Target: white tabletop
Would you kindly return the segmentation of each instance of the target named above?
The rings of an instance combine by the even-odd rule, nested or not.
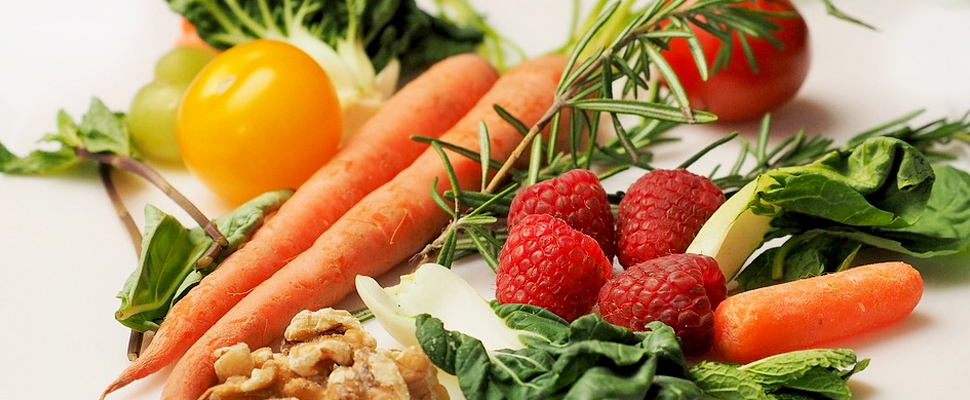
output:
[[[0,176],[0,269],[3,283],[0,292],[0,341],[5,347],[0,374],[1,398],[95,398],[128,363],[125,354],[128,330],[112,319],[119,302],[114,297],[135,264],[135,255],[92,168],[64,175],[35,178]],[[820,0],[798,1],[811,30],[813,62],[809,77],[797,98],[774,114],[778,135],[791,134],[799,127],[839,139],[917,109],[927,109],[920,122],[942,117],[958,118],[970,109],[970,23],[970,2],[957,0],[904,1],[900,0],[833,0],[845,11],[878,26],[879,31],[869,31],[825,15]],[[33,148],[34,141],[55,128],[55,115],[60,108],[79,118],[94,95],[113,109],[125,110],[137,89],[150,80],[155,60],[170,49],[179,34],[179,20],[162,0],[42,0],[6,5],[0,17],[0,141],[19,154]],[[970,328],[970,269],[967,255],[918,263],[927,285],[924,298],[910,318],[885,329],[834,344],[854,348],[860,356],[873,359],[868,369],[853,378],[851,387],[860,399],[963,398],[966,378],[970,370],[970,346],[964,341]],[[534,55],[561,43],[569,13],[562,0],[490,1],[476,1],[494,24]],[[658,164],[674,166],[700,142],[711,140],[737,128],[751,138],[757,123],[678,128],[687,141],[658,149]],[[223,204],[183,170],[167,169],[163,172],[204,210],[212,215],[227,211]],[[126,202],[140,220],[140,208],[148,201],[170,211],[176,208],[153,189],[132,178],[121,176]],[[113,400],[157,398],[169,369],[112,395]],[[457,269],[487,295],[494,277],[482,261],[463,262]],[[696,166],[702,171],[718,162],[731,163],[734,149],[729,145]],[[611,190],[622,189],[634,176],[631,172],[607,183]],[[969,157],[964,151],[960,165],[967,166]],[[382,279],[391,284],[397,278],[391,274]]]

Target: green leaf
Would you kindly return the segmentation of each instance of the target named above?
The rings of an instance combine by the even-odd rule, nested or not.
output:
[[[261,0],[234,0],[215,2],[204,0],[167,0],[171,9],[185,17],[195,25],[201,37],[209,44],[219,49],[225,49],[234,45],[258,39],[271,39],[288,41],[306,50],[328,46],[335,49],[340,41],[356,41],[363,47],[375,70],[379,71],[393,60],[400,59],[403,77],[411,77],[434,62],[451,55],[473,51],[484,40],[483,32],[475,26],[459,26],[443,19],[434,17],[420,9],[414,0],[385,0],[361,1],[326,0],[285,2]]]
[[[145,209],[145,223],[141,255],[137,267],[129,277],[117,297],[121,300],[121,305],[115,314],[116,319],[124,325],[139,331],[156,330],[172,305],[215,267],[211,267],[204,271],[195,271],[195,265],[213,243],[212,239],[199,227],[187,229],[175,218],[148,204]],[[213,265],[221,261],[249,239],[254,231],[263,223],[265,216],[279,208],[292,194],[292,190],[281,190],[263,194],[244,204],[232,212],[213,221],[230,242]]]
[[[777,183],[761,193],[760,198],[763,203],[776,205],[787,211],[825,219],[852,226],[906,226],[916,221],[922,213],[933,186],[934,174],[931,166],[918,150],[898,139],[878,137],[867,140],[847,151],[833,151],[817,161],[807,165],[782,168],[768,173]]]
[[[122,156],[133,157],[137,156],[127,125],[125,114],[113,112],[98,99],[94,98],[91,102],[89,109],[82,119],[77,128],[77,137],[82,147],[92,153],[108,153]]]
[[[864,369],[868,365],[868,360],[857,361],[855,353],[848,349],[813,349],[785,353],[769,357],[744,365],[728,364],[710,361],[703,361],[691,368],[690,374],[707,396],[718,399],[735,400],[803,399],[847,399],[852,396],[846,381],[851,375]]]
[[[766,386],[780,386],[791,380],[802,376],[809,371],[816,368],[848,368],[856,363],[856,355],[851,349],[813,349],[809,350],[795,351],[768,357],[747,364],[739,368],[757,376],[759,383]]]
[[[848,226],[790,214],[778,224],[780,233],[801,234],[807,232],[798,226],[812,227],[813,234],[822,234],[857,242],[864,245],[894,251],[916,257],[930,257],[956,254],[970,247],[970,176],[967,172],[948,166],[939,166],[934,168],[936,178],[932,182],[932,191],[916,221],[912,225],[875,227],[862,227]]]
[[[765,388],[748,373],[739,369],[737,365],[708,361],[702,361],[690,369],[691,375],[706,395],[714,398],[728,400],[769,400],[772,398],[767,395]]]
[[[659,323],[649,324],[647,332],[635,332],[610,324],[593,314],[582,317],[570,324],[546,310],[535,306],[515,304],[500,305],[493,301],[494,311],[511,329],[534,333],[519,336],[526,348],[513,350],[503,349],[487,352],[479,340],[465,334],[446,330],[439,320],[426,314],[417,318],[417,339],[434,363],[447,372],[456,374],[464,395],[470,399],[524,399],[547,398],[583,399],[638,399],[653,391],[663,394],[662,398],[700,398],[701,390],[686,378],[686,363],[672,328]]]
[[[20,175],[33,175],[51,173],[63,170],[77,163],[78,159],[74,152],[68,149],[62,149],[55,151],[44,151],[36,150],[23,157],[19,157],[12,153],[4,146],[0,143],[0,172],[7,174]]]
[[[737,290],[742,291],[805,278],[838,271],[846,268],[863,245],[857,241],[833,235],[828,235],[820,231],[810,231],[803,234],[791,237],[782,246],[769,249],[757,256],[736,278],[738,285]]]
[[[799,378],[786,383],[785,387],[790,389],[807,392],[814,392],[829,399],[838,400],[847,400],[851,398],[851,391],[842,378],[840,372],[836,370],[826,369],[812,369]]]

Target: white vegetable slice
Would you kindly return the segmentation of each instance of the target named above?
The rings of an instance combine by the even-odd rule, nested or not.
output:
[[[441,320],[446,329],[461,332],[481,340],[486,350],[505,349],[516,349],[524,347],[518,336],[533,333],[509,328],[503,320],[495,314],[488,301],[481,297],[475,289],[454,272],[438,264],[423,264],[413,273],[401,277],[401,283],[384,289],[372,278],[361,276],[356,277],[357,291],[363,301],[390,335],[404,346],[418,345],[415,333],[415,317],[421,314],[429,314]]]
[[[717,209],[702,227],[686,251],[688,253],[707,255],[715,259],[728,282],[736,276],[752,253],[760,247],[766,234],[771,230],[772,217],[754,213],[749,206],[762,187],[764,176],[748,183]]]

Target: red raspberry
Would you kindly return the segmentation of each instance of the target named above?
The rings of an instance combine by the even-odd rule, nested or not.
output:
[[[502,303],[523,303],[543,307],[569,321],[588,313],[595,303],[599,289],[610,277],[613,265],[606,258],[595,240],[573,228],[558,218],[543,214],[533,214],[526,216],[510,230],[508,238],[500,253],[496,281],[496,299]]]
[[[519,191],[512,201],[508,217],[508,225],[510,229],[528,214],[549,214],[566,221],[570,226],[594,238],[599,244],[608,260],[613,260],[615,246],[614,219],[606,193],[596,175],[589,170],[576,169],[567,172],[556,178],[540,182]]]
[[[726,200],[723,192],[708,178],[691,173],[683,169],[675,170],[654,170],[644,175],[631,185],[619,205],[617,220],[617,254],[621,265],[628,267],[650,259],[670,254],[683,253],[697,234],[701,227],[711,215]]]
[[[714,309],[725,297],[726,290],[725,279],[714,258],[696,254],[674,254],[642,262],[627,269],[602,287],[598,295],[597,312],[608,322],[634,330],[644,330],[647,323],[658,320],[672,327],[681,339],[684,353],[692,356],[704,354],[711,347],[714,333]]]

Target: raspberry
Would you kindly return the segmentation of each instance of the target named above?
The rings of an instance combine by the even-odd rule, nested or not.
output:
[[[681,339],[683,352],[692,356],[701,355],[711,348],[714,332],[714,309],[725,297],[726,290],[725,279],[714,258],[696,254],[673,254],[644,262],[630,267],[602,287],[598,295],[597,312],[608,322],[634,330],[644,330],[647,323],[658,320],[672,327]]]
[[[555,217],[543,214],[532,214],[524,217],[512,228],[499,256],[496,284],[496,299],[502,303],[523,303],[543,307],[565,319],[571,321],[587,313],[595,303],[599,289],[611,277],[612,265],[606,258],[596,241]]]
[[[725,196],[720,189],[705,177],[693,174],[683,169],[675,170],[654,170],[644,175],[631,185],[619,205],[616,231],[617,253],[621,266],[628,267],[653,258],[670,254],[683,253],[697,234],[703,224],[725,200]]]
[[[608,260],[613,260],[615,244],[614,220],[605,190],[594,173],[587,170],[578,169],[567,172],[556,178],[540,182],[519,191],[512,201],[508,218],[508,225],[510,229],[528,214],[549,214],[566,221],[570,226],[594,238],[599,244]]]

